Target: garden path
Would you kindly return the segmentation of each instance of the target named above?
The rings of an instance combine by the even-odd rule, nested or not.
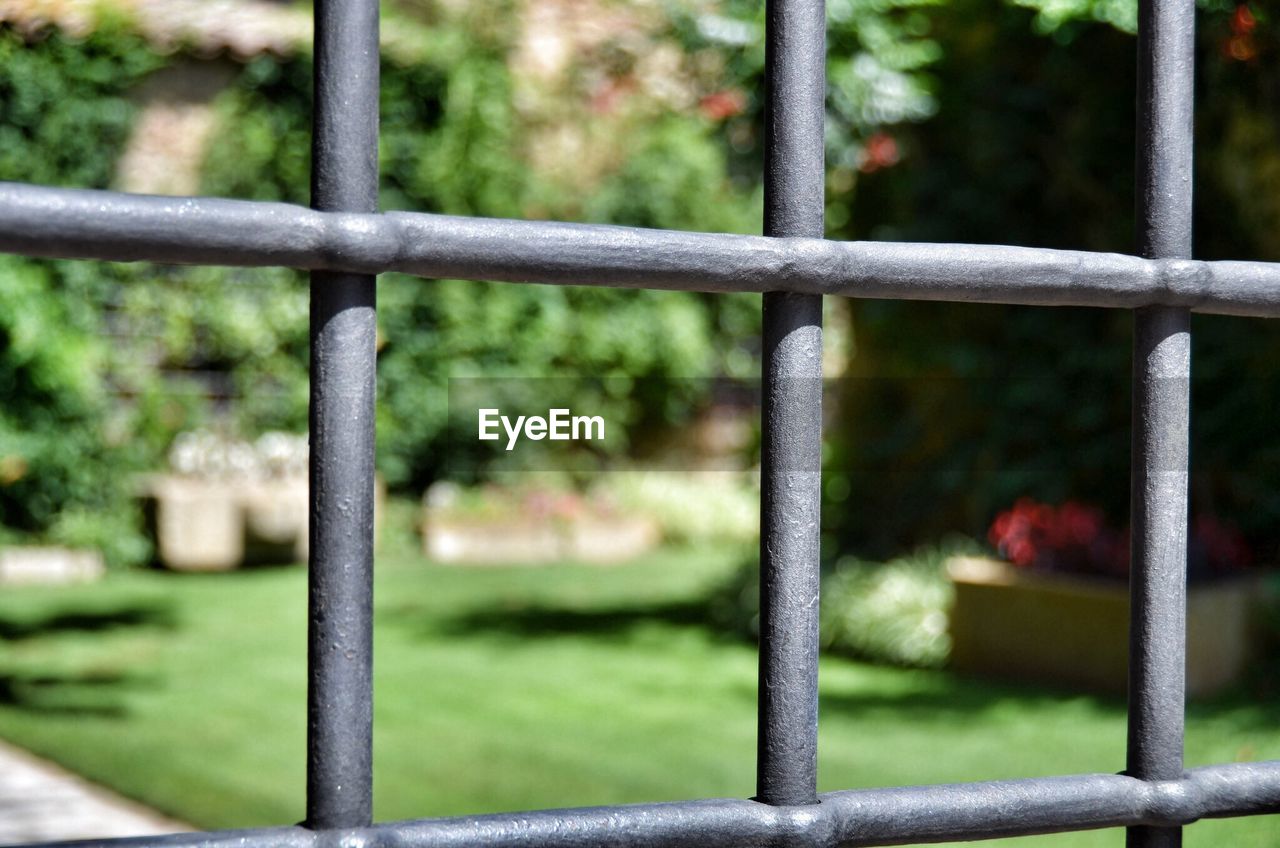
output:
[[[163,816],[18,748],[0,742],[0,845],[48,841],[107,837],[152,835],[193,830],[190,826]]]

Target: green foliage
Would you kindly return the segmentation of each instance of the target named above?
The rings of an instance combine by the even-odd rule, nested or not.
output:
[[[740,546],[754,548],[759,532],[759,482],[749,472],[675,471],[641,471],[605,474],[589,494],[615,504],[622,513],[648,516],[659,526],[664,542],[685,545],[717,544],[724,549]]]
[[[652,123],[617,172],[606,177],[596,192],[584,204],[584,219],[662,229],[741,233],[758,233],[762,214],[762,195],[754,190],[750,196],[734,190],[726,180],[727,163],[724,148],[714,141],[703,121],[670,114]],[[737,309],[745,298],[738,298]]]
[[[831,442],[824,523],[832,541],[866,556],[886,558],[953,531],[981,538],[995,514],[1023,495],[1055,503],[1070,498],[1102,506],[1117,527],[1128,522],[1130,316],[1122,311],[1026,308],[897,302],[862,302],[855,307],[857,350]],[[935,66],[939,110],[926,124],[895,129],[905,156],[903,165],[861,177],[848,234],[891,240],[1013,244],[1132,253],[1134,114],[1129,92],[1135,87],[1134,38],[1108,24],[1072,19],[1051,39],[1028,38],[1034,15],[997,0],[952,0],[930,16],[943,57]],[[1275,151],[1280,150],[1280,122],[1270,107],[1280,92],[1276,62],[1280,33],[1260,12],[1242,61],[1229,51],[1238,36],[1230,8],[1204,8],[1199,20],[1195,253],[1198,257],[1275,259],[1280,210]],[[1192,508],[1238,524],[1251,540],[1259,563],[1276,559],[1280,453],[1264,399],[1280,390],[1276,339],[1256,321],[1196,315],[1193,365]]]
[[[885,563],[870,562],[849,557],[837,561],[823,582],[821,632],[824,647],[834,652],[894,665],[917,667],[939,667],[945,664],[950,650],[948,623],[953,590],[944,570],[945,559],[956,551],[950,548],[931,548]]]
[[[582,377],[596,379],[706,376],[751,369],[748,341],[758,325],[756,297],[719,298],[691,293],[489,284],[451,280],[428,282],[388,273],[380,281],[379,468],[393,486],[421,485],[442,471],[449,377]],[[455,31],[448,50],[412,65],[383,62],[381,150],[384,207],[465,215],[524,217],[536,211],[552,217],[670,228],[751,230],[758,219],[759,201],[730,186],[724,156],[709,126],[698,117],[668,113],[624,141],[620,164],[584,197],[529,167],[504,44],[489,33]],[[296,427],[305,417],[305,329],[304,290],[284,272],[251,271],[215,272],[206,286],[196,271],[180,271],[149,287],[146,306],[137,312],[177,323],[164,349],[167,360],[204,361],[235,376],[242,427]],[[220,132],[207,160],[203,189],[207,194],[305,202],[307,173],[309,57],[283,62],[261,58],[250,64],[220,104]],[[596,395],[593,410],[632,430],[677,423],[693,409],[699,383],[655,411],[652,397]],[[214,290],[228,272],[245,283],[231,296]],[[278,384],[268,410],[257,399],[269,378]],[[197,290],[196,311],[181,305]],[[226,301],[233,296],[243,302],[243,310]]]
[[[713,368],[725,358],[711,343],[720,309],[710,309],[706,299],[694,294],[541,286],[514,286],[453,281],[427,283],[390,274],[381,286],[381,331],[385,343],[379,361],[379,465],[392,484],[435,475],[446,458],[438,450],[448,411],[449,378],[585,378],[584,386],[600,378],[600,391],[576,393],[582,407],[640,433],[642,423],[660,427],[687,414],[704,381],[666,381],[662,385],[685,391],[683,396],[660,398],[674,407],[649,406],[645,392],[610,392],[611,377],[623,378],[626,386],[644,387],[646,378],[691,376],[694,369]],[[470,440],[456,439],[455,447]]]
[[[403,125],[386,127],[386,147],[398,154],[383,166],[412,208],[453,214],[498,217],[518,217],[537,177],[526,174],[518,156],[512,85],[503,56],[480,50],[446,72],[437,70],[434,80],[426,80],[426,91],[440,99],[426,112],[397,116],[409,119]],[[390,89],[391,95],[424,99],[424,86],[407,81]]]
[[[122,343],[112,354],[112,376],[125,391],[144,402],[135,407],[135,428],[149,427],[146,442],[158,457],[175,433],[199,425],[210,413],[207,394],[234,401],[234,425],[251,435],[270,430],[305,431],[307,419],[308,291],[299,273],[277,268],[250,269],[150,267],[132,268],[119,293],[120,306],[116,320]]]
[[[311,79],[311,63],[306,56],[286,61],[262,55],[248,63],[231,86],[217,101],[218,115],[216,136],[209,145],[201,175],[201,191],[212,195],[258,200],[281,201],[304,205],[309,203]]]
[[[952,536],[945,544],[920,548],[909,554],[883,563],[848,556],[841,557],[824,567],[821,586],[821,635],[823,651],[881,664],[910,667],[935,668],[945,664],[950,650],[948,623],[953,590],[943,568],[948,557],[977,550],[973,542]],[[737,571],[717,589],[710,602],[711,618],[722,628],[753,638],[759,634],[759,577],[757,557],[753,556],[741,563]]]
[[[247,432],[306,428],[307,294],[303,275],[279,269],[227,269],[13,262],[17,269],[46,269],[32,302],[48,297],[44,322],[51,357],[74,358],[73,326],[89,345],[111,335],[78,386],[65,384],[43,396],[8,394],[15,408],[55,414],[66,429],[74,418],[79,439],[53,438],[29,422],[12,421],[4,454],[13,465],[40,469],[13,486],[3,522],[12,532],[70,539],[127,538],[128,533],[99,532],[86,517],[106,508],[128,525],[122,469],[155,466],[174,433],[202,423],[210,413],[207,394],[230,402],[231,426]],[[508,68],[511,26],[434,21],[418,59],[384,61],[381,148],[384,207],[491,216],[543,215],[664,227],[750,231],[759,219],[759,197],[733,186],[714,128],[697,115],[660,113],[626,136],[616,161],[586,193],[528,167],[527,135]],[[393,485],[422,484],[440,470],[448,377],[478,375],[623,377],[693,376],[750,371],[758,311],[752,298],[420,281],[389,274],[382,283],[379,465]],[[164,62],[124,28],[107,26],[80,43],[55,35],[31,45],[7,28],[0,33],[0,177],[56,185],[108,187],[135,111],[127,93]],[[311,59],[304,54],[288,61],[264,56],[248,63],[216,104],[218,128],[202,172],[202,193],[306,204],[308,195]],[[670,427],[697,403],[697,384],[689,381],[687,394],[662,400],[602,394],[599,411],[621,422]],[[56,315],[60,309],[77,310],[82,322],[68,324]],[[108,377],[116,399],[100,392]]]
[[[1017,5],[1037,10],[1035,26],[1040,33],[1051,33],[1060,29],[1064,24],[1074,21],[1093,21],[1107,24],[1125,32],[1134,33],[1137,29],[1137,0],[1012,0]]]
[[[850,379],[837,399],[842,427],[833,435],[827,485],[826,530],[847,549],[883,560],[952,531],[982,538],[993,516],[1022,495],[1053,503],[1072,497],[1101,505],[1121,523],[1127,511],[1129,315],[1110,311],[899,302],[864,302],[855,307],[857,346]],[[1134,90],[1133,39],[1107,25],[1079,25],[1070,44],[1028,37],[1033,15],[998,0],[953,0],[933,15],[933,33],[944,53],[935,69],[939,82],[937,115],[920,128],[898,128],[905,164],[860,179],[850,229],[860,235],[892,240],[1014,244],[1127,252],[1132,242],[1133,106],[1116,92]]]
[[[150,552],[138,533],[137,516],[114,477],[128,464],[129,454],[118,445],[112,445],[103,430],[109,409],[101,384],[104,351],[95,330],[94,291],[83,275],[70,274],[63,280],[48,267],[4,256],[0,261],[0,348],[0,395],[7,400],[0,409],[0,538],[22,534],[71,545],[99,547],[111,563],[138,562]]]
[[[868,166],[868,140],[889,125],[926,120],[937,108],[930,71],[941,57],[940,46],[932,34],[931,11],[949,0],[834,0],[827,5],[827,112],[826,141],[828,172],[827,213],[829,231],[839,232],[849,219],[856,175]],[[765,6],[749,0],[728,0],[713,14],[688,6],[673,13],[673,27],[690,53],[713,53],[724,60],[724,85],[746,93],[747,109],[723,124],[724,146],[735,152],[737,172],[754,181],[763,151],[758,129],[763,125]]]
[[[112,293],[105,273],[90,265],[1,257],[0,270],[0,405],[0,538],[33,539],[101,548],[111,563],[137,562],[148,555],[137,514],[122,484],[121,473],[138,458],[114,420],[104,384],[108,352],[103,342],[102,306]],[[110,27],[84,43],[53,33],[34,47],[6,26],[0,28],[0,180],[106,188],[135,113],[126,93],[146,74],[165,62],[143,48],[138,38]]]
[[[128,134],[135,110],[126,95],[144,75],[162,66],[165,60],[148,50],[139,37],[112,26],[100,31],[93,38],[80,42],[54,32],[34,46],[8,27],[0,23],[0,158],[0,178],[50,185],[104,188],[110,183],[114,164]]]
[[[1133,64],[1128,0],[841,0],[830,5],[828,230],[835,237],[1011,243],[1122,251],[1132,247],[1132,108]],[[746,232],[758,227],[763,30],[762,5],[731,0],[711,14],[684,3],[668,8],[669,25],[643,37],[679,44],[692,84],[682,105],[650,103],[610,111],[594,102],[598,81],[633,84],[632,67],[648,46],[596,45],[558,90],[535,90],[513,67],[520,33],[513,13],[472,20],[435,3],[404,0],[389,7],[389,21],[422,41],[418,51],[388,51],[383,68],[381,159],[384,208]],[[830,430],[827,525],[831,541],[884,557],[950,530],[980,534],[994,512],[1022,493],[1048,500],[1081,495],[1117,513],[1125,510],[1127,316],[1088,311],[865,302],[855,310],[854,375],[868,378],[837,400],[841,412]],[[456,377],[582,375],[608,382],[757,372],[758,298],[418,280],[387,274],[380,285],[379,464],[393,485],[421,486],[443,468],[448,380]],[[128,401],[109,404],[102,444],[118,445],[137,466],[156,459],[173,433],[202,421],[211,384],[243,431],[305,426],[306,288],[301,274],[282,271],[45,264],[50,297],[81,286],[89,303],[108,303],[112,337],[98,369]],[[35,45],[0,30],[0,178],[92,186],[108,186],[134,110],[125,94],[164,62],[121,27],[109,27],[80,43],[52,35]],[[1280,186],[1276,28],[1260,7],[1243,44],[1233,2],[1202,2],[1199,120],[1197,241],[1200,256],[1275,258]],[[1277,462],[1260,408],[1276,346],[1246,322],[1197,318],[1196,452],[1211,472],[1195,496],[1264,529],[1280,511],[1269,476],[1226,473]],[[201,190],[213,195],[307,202],[311,59],[250,61],[217,103],[220,128],[208,152]],[[602,410],[637,434],[678,427],[701,399],[692,382],[688,393],[667,399],[600,393]],[[584,161],[546,162],[558,129],[573,128]],[[707,93],[724,94],[721,112],[693,106]],[[1046,372],[1075,387],[1062,392]]]
[[[887,303],[865,304],[858,311],[859,348],[852,379],[842,382],[834,401],[841,425],[829,448],[824,525],[830,534],[863,555],[886,558],[953,531],[981,539],[996,513],[1024,495],[1055,504],[1072,497],[1101,506],[1122,524],[1128,500],[1129,317],[1096,310],[1034,309],[972,305]]]
[[[1138,26],[1138,0],[1012,0],[1014,5],[1036,10],[1034,26],[1038,33],[1059,36],[1072,24],[1085,23],[1102,23],[1131,34],[1136,33]],[[1202,10],[1220,13],[1234,11],[1239,3],[1235,0],[1198,0],[1197,5]]]

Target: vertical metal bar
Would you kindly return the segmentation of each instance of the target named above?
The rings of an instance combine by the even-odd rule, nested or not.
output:
[[[375,276],[315,271],[311,279],[310,523],[308,748],[306,825],[314,829],[369,825],[372,813],[372,611],[375,353]],[[378,198],[379,13],[377,0],[318,0],[315,5],[315,95],[312,156],[312,205],[326,211],[377,212]]]
[[[816,803],[817,697],[821,425],[822,297],[775,292],[763,296],[763,404],[760,652],[757,799],[778,805]],[[824,237],[825,8],[823,0],[769,0],[767,9],[766,80],[765,235],[780,237]]]
[[[1128,750],[1127,773],[1146,780],[1177,779],[1183,775],[1183,762],[1190,348],[1189,312],[1181,308],[1149,307],[1135,311],[1133,376],[1132,535]],[[1190,258],[1192,245],[1192,212],[1194,0],[1141,0],[1139,10],[1138,65],[1138,249],[1147,258]],[[1181,828],[1131,827],[1126,842],[1132,848],[1168,848],[1181,845]]]

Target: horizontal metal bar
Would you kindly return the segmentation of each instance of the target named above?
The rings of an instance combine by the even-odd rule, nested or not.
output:
[[[1212,766],[1190,770],[1182,780],[1147,782],[1121,775],[1099,774],[957,784],[842,791],[821,795],[817,805],[773,806],[748,800],[725,799],[488,815],[390,823],[355,829],[319,831],[293,827],[60,843],[65,848],[268,848],[630,848],[784,848],[828,848],[971,840],[1134,825],[1184,825],[1203,818],[1280,813],[1280,760]]]
[[[785,291],[869,298],[1132,308],[1161,303],[1210,313],[1280,317],[1280,263],[1146,259],[1126,255],[1004,246],[835,241],[679,232],[608,226],[453,217],[419,213],[367,214],[320,212],[285,204],[202,198],[157,197],[0,183],[0,251],[44,257],[242,266],[276,265],[302,269],[375,273],[396,271],[427,277],[701,291]]]

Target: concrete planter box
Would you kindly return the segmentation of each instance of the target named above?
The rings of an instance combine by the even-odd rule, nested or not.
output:
[[[952,559],[947,567],[956,592],[950,623],[952,641],[951,666],[958,671],[1099,692],[1124,694],[1127,685],[1128,589],[1124,583],[1068,575],[1027,572],[1000,561],[969,557]],[[1186,691],[1191,698],[1215,694],[1238,680],[1249,659],[1249,639],[1254,581],[1245,579],[1188,587]]]
[[[142,487],[156,546],[157,560],[166,567],[178,571],[228,571],[246,564],[305,562],[308,556],[309,525],[308,484],[306,478],[296,476],[257,480],[225,480],[175,475],[156,475],[145,480]],[[379,526],[386,488],[379,482],[375,491],[375,535]]]
[[[96,581],[106,572],[102,555],[97,550],[75,549],[54,546],[46,547],[23,546],[0,548],[0,585],[60,585]]]
[[[596,563],[616,563],[634,558],[652,549],[660,540],[660,532],[653,521],[644,518],[584,516],[570,520],[551,519],[539,520],[516,517],[504,520],[484,520],[453,516],[427,506],[423,513],[423,544],[425,556],[434,561],[447,564],[532,565],[549,564],[569,560]]]

